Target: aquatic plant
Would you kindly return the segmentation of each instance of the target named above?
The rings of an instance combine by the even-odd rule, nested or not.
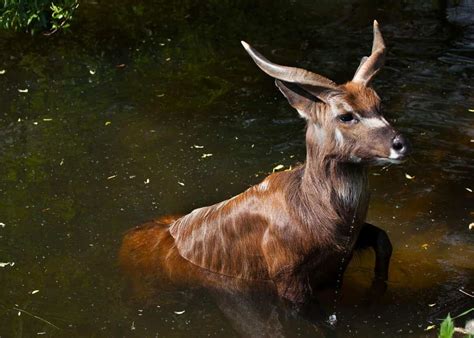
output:
[[[31,0],[27,1],[23,0],[4,0],[2,8],[0,10],[0,27],[7,30],[20,31],[24,31],[33,34],[39,31],[47,32],[44,34],[51,34],[59,30],[68,28],[72,19],[74,12],[79,5],[78,0],[57,0],[54,2],[50,0]]]
[[[454,323],[449,313],[446,318],[443,321],[440,327],[439,338],[451,338],[455,332]]]
[[[441,338],[452,338],[456,332],[463,334],[468,338],[473,338],[474,336],[472,329],[473,329],[473,320],[469,320],[466,324],[466,327],[464,328],[455,327],[454,321],[453,320],[468,314],[474,311],[474,307],[468,310],[455,317],[451,317],[450,312],[440,325],[440,329],[438,337]]]

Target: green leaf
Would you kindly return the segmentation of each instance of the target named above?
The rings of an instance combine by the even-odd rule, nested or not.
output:
[[[474,311],[474,308],[470,308],[472,309],[467,310],[464,312],[452,318],[453,319],[455,319],[463,316],[469,313]]]
[[[30,16],[27,22],[27,25],[30,25],[33,20],[39,20],[39,16],[36,14],[34,14]]]
[[[448,314],[441,324],[440,329],[439,338],[452,338],[454,333],[454,323],[450,315],[451,314]]]

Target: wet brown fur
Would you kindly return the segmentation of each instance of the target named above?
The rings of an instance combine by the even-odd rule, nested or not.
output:
[[[307,146],[307,159],[306,164],[291,171],[280,172],[270,175],[260,184],[252,187],[233,198],[215,205],[198,209],[182,217],[166,217],[152,221],[133,230],[125,235],[120,253],[121,264],[129,275],[146,275],[163,276],[175,281],[193,284],[215,283],[215,274],[246,280],[260,281],[267,280],[272,281],[281,296],[296,302],[302,302],[311,294],[310,290],[334,282],[344,254],[349,259],[356,239],[366,216],[368,200],[366,165],[346,161],[353,149],[352,142],[342,149],[330,137],[322,144],[318,144],[314,123],[330,124],[332,112],[318,110],[328,109],[326,105],[316,103],[313,112],[320,117],[315,121],[309,120],[306,138]],[[371,107],[375,100],[361,103]],[[326,134],[333,131],[324,124]],[[348,91],[348,97],[359,95]]]

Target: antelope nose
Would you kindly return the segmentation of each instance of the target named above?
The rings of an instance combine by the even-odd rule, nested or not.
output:
[[[398,157],[402,157],[406,156],[410,152],[410,148],[408,140],[403,136],[403,135],[399,134],[393,138],[392,143],[392,149],[397,156],[398,154]]]

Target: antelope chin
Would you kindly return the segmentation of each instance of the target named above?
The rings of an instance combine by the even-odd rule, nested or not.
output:
[[[376,165],[395,164],[399,164],[403,162],[406,158],[405,154],[401,154],[394,150],[395,149],[390,149],[390,153],[388,157],[378,156],[380,157],[374,157],[374,161]]]
[[[399,159],[394,158],[384,157],[376,157],[373,159],[373,163],[376,165],[396,164],[400,164],[404,162],[405,160],[402,158],[397,158]]]
[[[349,160],[349,162],[354,163],[360,163],[362,162],[362,158],[359,157],[354,155],[350,155]]]

